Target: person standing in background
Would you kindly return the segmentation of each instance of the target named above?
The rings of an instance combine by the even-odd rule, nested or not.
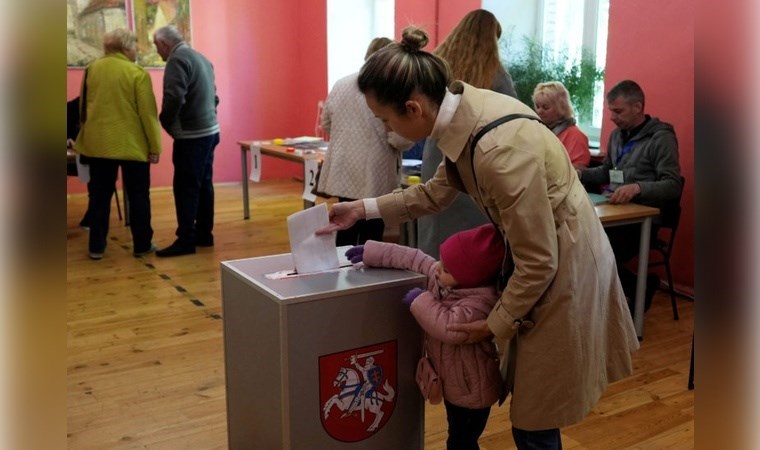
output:
[[[213,231],[214,211],[213,169],[214,151],[220,140],[217,107],[219,101],[216,90],[213,66],[207,58],[187,45],[175,26],[164,26],[154,33],[154,43],[160,56],[166,63],[164,74],[162,107],[159,117],[162,127],[174,138],[172,158],[174,168],[173,189],[178,227],[176,231],[177,238],[171,245],[156,252],[157,256],[168,257],[196,253],[196,246],[209,247],[214,245]]]
[[[126,29],[117,29],[104,35],[103,42],[105,55],[91,63],[86,69],[81,92],[80,130],[73,147],[90,167],[88,216],[89,236],[89,258],[96,260],[102,259],[106,248],[110,214],[111,201],[119,168],[122,170],[124,186],[129,198],[130,228],[133,241],[133,254],[137,257],[151,253],[156,249],[152,242],[151,212],[149,191],[150,183],[150,163],[158,163],[161,151],[160,128],[157,118],[156,102],[149,73],[134,63],[136,56],[136,36]]]
[[[565,147],[573,165],[577,169],[587,168],[591,158],[588,137],[577,127],[573,109],[570,103],[570,94],[560,81],[552,81],[537,84],[532,97],[535,111],[541,119],[554,133],[558,137]]]
[[[502,63],[499,53],[498,42],[501,36],[501,25],[493,14],[487,10],[479,9],[467,13],[433,53],[447,61],[451,69],[454,79],[463,81],[478,88],[488,89],[517,98],[512,78]],[[468,196],[460,194],[449,208],[434,215],[422,217],[418,220],[417,246],[425,253],[435,258],[439,258],[439,246],[452,234],[487,223],[487,219],[475,204]],[[442,154],[435,141],[428,138],[424,143],[421,172],[421,180],[425,182],[431,179],[443,158]]]
[[[378,196],[390,192],[399,186],[399,175],[401,151],[410,147],[410,142],[387,130],[384,125],[367,106],[364,96],[359,90],[357,84],[358,72],[338,80],[331,90],[325,102],[321,118],[321,126],[329,138],[328,150],[320,171],[317,191],[338,198],[340,202],[352,201],[359,198]],[[385,227],[382,219],[360,220],[349,229],[337,231],[336,245],[358,245],[370,240],[382,241]],[[371,40],[365,56],[365,62],[376,51],[393,42],[390,38],[381,37]]]
[[[67,150],[74,150],[75,141],[79,132],[81,126],[80,117],[80,97],[78,96],[71,100],[67,101]],[[78,176],[78,169],[75,158],[67,161],[67,176]],[[89,230],[89,226],[91,214],[89,207],[78,225],[85,230]],[[88,181],[87,185],[88,195],[88,205],[90,194],[90,185]]]

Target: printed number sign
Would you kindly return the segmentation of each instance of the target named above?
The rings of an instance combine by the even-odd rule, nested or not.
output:
[[[316,184],[316,178],[319,168],[319,164],[317,159],[304,159],[304,184],[303,199],[307,201],[314,202],[316,201],[316,195],[312,193],[312,191]]]
[[[250,156],[251,158],[251,168],[250,175],[249,179],[254,182],[259,182],[261,174],[261,151],[259,142],[254,142],[251,146]]]

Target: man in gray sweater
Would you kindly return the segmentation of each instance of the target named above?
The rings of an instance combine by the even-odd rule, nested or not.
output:
[[[641,88],[635,81],[623,80],[616,85],[605,95],[612,120],[617,127],[611,134],[608,144],[606,158],[601,166],[577,170],[580,180],[586,185],[605,186],[604,190],[609,193],[609,202],[615,204],[634,202],[659,208],[662,212],[680,199],[682,187],[676,135],[672,126],[644,113],[645,96]],[[626,295],[632,299],[635,292],[636,276],[622,265],[638,254],[640,235],[640,224],[605,228],[616,257],[619,275]],[[659,285],[659,278],[654,274],[647,276],[646,309],[651,305],[652,296]],[[657,236],[658,224],[657,218],[652,229],[653,238]]]
[[[217,118],[217,106],[219,101],[216,90],[213,66],[203,55],[189,47],[175,26],[166,26],[157,30],[154,35],[154,42],[161,57],[166,63],[164,74],[162,107],[159,117],[162,126],[174,139],[172,159],[174,167],[173,189],[178,226],[176,233],[177,238],[171,245],[156,252],[156,256],[167,257],[196,253],[196,246],[208,247],[213,246],[214,191],[212,182],[214,150],[219,142],[219,126]]]

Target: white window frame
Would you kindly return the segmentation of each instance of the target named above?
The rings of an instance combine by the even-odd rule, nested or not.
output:
[[[606,65],[606,42],[608,34],[606,25],[600,37],[600,2],[607,2],[607,12],[603,19],[608,21],[609,9],[609,0],[583,0],[584,14],[581,47],[591,52],[596,61],[597,67],[603,69]],[[597,82],[597,92],[595,96],[592,123],[579,123],[578,125],[589,138],[591,147],[599,148],[602,114],[604,106],[603,80]],[[544,42],[544,13],[547,6],[547,0],[540,0],[536,20],[536,37],[539,41]]]

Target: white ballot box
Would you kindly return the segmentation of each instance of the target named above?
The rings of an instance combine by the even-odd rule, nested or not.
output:
[[[291,254],[221,262],[229,449],[419,449],[423,448],[424,406],[414,379],[416,366],[421,353],[422,332],[401,299],[412,288],[425,286],[425,276],[404,270],[344,267],[335,271],[297,276],[281,276],[294,266]],[[280,279],[271,278],[272,273],[280,273]]]

